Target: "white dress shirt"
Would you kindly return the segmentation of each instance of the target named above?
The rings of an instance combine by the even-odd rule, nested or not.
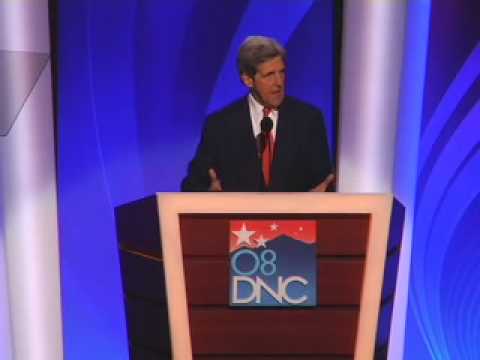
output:
[[[264,116],[263,111],[264,106],[255,99],[252,94],[249,94],[248,101],[252,126],[254,137],[261,133],[261,128],[260,123]],[[276,131],[278,119],[278,110],[272,109],[269,115],[273,122],[273,127],[271,131],[274,141],[276,136]]]

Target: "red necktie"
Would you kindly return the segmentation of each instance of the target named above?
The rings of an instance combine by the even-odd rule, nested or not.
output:
[[[262,156],[262,165],[265,183],[267,187],[270,185],[271,179],[271,167],[273,158],[274,146],[274,141],[272,131],[270,131],[265,138],[265,147]],[[268,117],[272,110],[271,108],[266,108],[266,106],[263,110],[264,117]]]

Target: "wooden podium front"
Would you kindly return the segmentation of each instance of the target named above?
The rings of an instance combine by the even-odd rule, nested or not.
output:
[[[403,219],[403,208],[389,195],[361,195],[301,193],[297,194],[210,193],[159,194],[116,208],[116,216],[131,359],[290,359],[378,359],[386,357]],[[229,221],[243,219],[302,219],[315,220],[317,231],[317,306],[313,308],[251,308],[241,309],[229,307]]]

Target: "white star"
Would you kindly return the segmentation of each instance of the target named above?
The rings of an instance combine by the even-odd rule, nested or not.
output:
[[[261,235],[256,239],[257,243],[257,247],[262,247],[266,248],[266,242],[269,241],[262,236],[264,235]]]
[[[303,231],[303,227],[299,227],[299,231]]]
[[[270,230],[272,231],[276,231],[278,229],[279,225],[275,223],[274,223],[270,225]]]
[[[232,233],[236,235],[238,237],[237,241],[237,245],[242,245],[240,244],[245,243],[248,245],[252,244],[251,243],[250,241],[251,241],[250,237],[256,232],[254,231],[249,231],[246,229],[246,225],[247,224],[243,223],[240,231],[232,231]]]

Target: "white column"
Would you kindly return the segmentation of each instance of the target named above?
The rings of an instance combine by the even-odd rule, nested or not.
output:
[[[338,150],[339,159],[338,176],[338,188],[340,192],[393,192],[393,179],[397,120],[403,52],[404,26],[407,1],[369,0],[346,0],[344,8],[340,97],[340,118]]]
[[[9,309],[8,288],[6,267],[5,238],[3,230],[1,204],[1,197],[0,200],[0,360],[9,360],[13,359],[12,350],[12,345]]]
[[[0,328],[9,323],[9,345],[0,340],[0,359],[31,360],[48,360],[63,359],[60,283],[60,274],[56,191],[51,66],[49,60],[49,41],[48,0],[20,0],[16,1],[0,1],[0,69],[0,94],[3,98],[0,145],[0,239],[3,234],[3,254],[7,269],[0,268],[0,286],[5,285],[1,277],[6,273],[7,292],[0,288],[0,293],[8,294],[9,316],[6,320],[0,306]]]
[[[404,146],[397,148],[397,132],[399,124],[399,112],[404,61],[404,38],[408,1],[384,0],[346,0],[344,7],[340,99],[340,119],[338,149],[338,191],[343,192],[384,192],[393,193],[403,201],[402,193],[398,193],[395,178],[403,174],[398,174],[399,167],[394,164],[401,158],[397,151],[411,151]],[[410,261],[410,238],[403,238],[404,244],[400,255],[401,263],[394,302],[394,311],[390,334],[388,359],[401,359],[403,355],[406,299],[408,287],[408,268]],[[409,233],[411,226],[410,209],[407,204],[405,232]],[[399,140],[405,142],[405,136],[409,136],[404,130]],[[419,143],[413,139],[410,145],[414,146]],[[415,167],[416,159],[410,164]]]

